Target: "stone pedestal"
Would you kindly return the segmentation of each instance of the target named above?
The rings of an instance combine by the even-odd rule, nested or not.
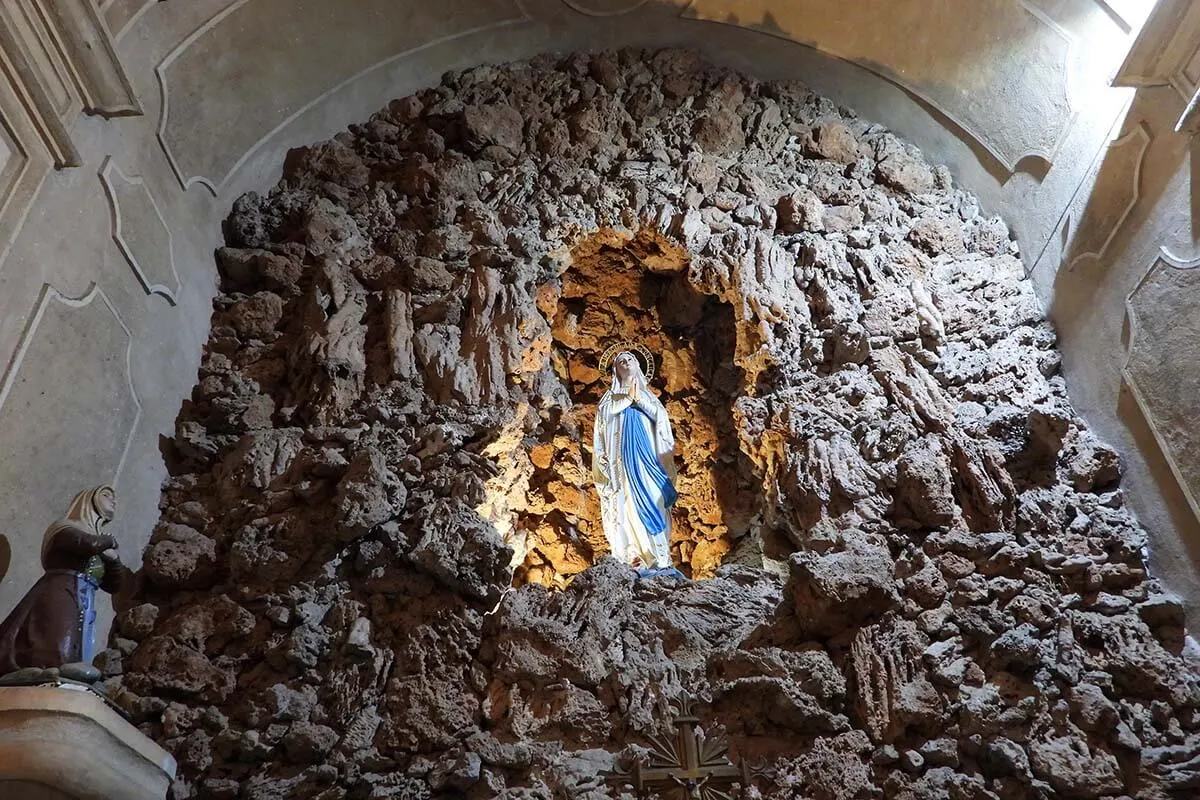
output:
[[[164,800],[176,769],[175,760],[89,690],[49,686],[0,688],[0,797],[27,800]]]

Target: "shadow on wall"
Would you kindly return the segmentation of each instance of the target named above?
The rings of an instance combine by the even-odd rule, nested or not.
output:
[[[1165,506],[1169,512],[1172,526],[1180,534],[1179,538],[1191,563],[1200,563],[1200,523],[1190,512],[1190,505],[1181,485],[1175,476],[1170,463],[1157,442],[1152,425],[1127,387],[1123,382],[1117,404],[1117,413],[1133,437],[1138,450],[1143,456],[1152,479],[1164,496]]]
[[[1127,472],[1134,482],[1147,481],[1145,486],[1129,485],[1127,491],[1137,494],[1156,490],[1161,493],[1165,514],[1160,524],[1178,532],[1179,551],[1170,556],[1200,563],[1200,522],[1187,493],[1197,478],[1188,456],[1196,402],[1187,380],[1195,375],[1194,354],[1200,335],[1200,318],[1191,312],[1189,270],[1159,253],[1165,241],[1194,242],[1200,227],[1200,152],[1196,143],[1173,133],[1180,98],[1173,86],[1139,88],[1117,132],[1087,177],[1060,230],[1062,254],[1054,280],[1054,298],[1050,315],[1061,331],[1087,331],[1121,349],[1111,357],[1113,390],[1103,400],[1132,439],[1148,473]],[[1190,180],[1190,185],[1180,192],[1180,180]]]
[[[1093,295],[1105,282],[1104,277],[1114,263],[1107,255],[1122,252],[1152,216],[1173,176],[1177,173],[1188,153],[1185,139],[1171,135],[1163,105],[1174,100],[1174,89],[1152,88],[1139,91],[1133,100],[1117,135],[1113,138],[1080,190],[1080,194],[1068,209],[1060,234],[1064,241],[1063,255],[1056,279],[1053,318],[1065,324],[1093,308]]]
[[[0,582],[6,577],[11,565],[12,553],[11,545],[6,535],[0,534]]]

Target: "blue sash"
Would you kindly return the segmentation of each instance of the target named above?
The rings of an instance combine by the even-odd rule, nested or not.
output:
[[[76,598],[79,608],[80,620],[80,660],[85,663],[90,664],[95,654],[95,628],[97,614],[95,596],[98,586],[95,580],[87,574],[77,573],[76,580]]]
[[[676,501],[677,493],[660,462],[648,433],[639,416],[649,417],[634,405],[621,412],[622,433],[621,440],[621,455],[629,483],[629,491],[640,519],[648,533],[655,535],[663,534],[668,529],[668,521],[648,489],[652,486],[658,489],[663,499],[664,506],[668,508]]]

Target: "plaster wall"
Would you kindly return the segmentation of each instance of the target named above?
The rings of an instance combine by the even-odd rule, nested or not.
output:
[[[154,523],[163,468],[159,448],[194,380],[215,286],[212,250],[220,241],[220,222],[239,193],[272,185],[288,148],[320,140],[456,67],[528,57],[539,52],[629,46],[694,46],[715,61],[763,78],[794,78],[908,138],[1010,224],[1046,298],[1079,291],[1082,301],[1054,303],[1077,403],[1126,454],[1132,503],[1148,525],[1156,551],[1177,561],[1170,582],[1197,608],[1192,558],[1180,533],[1191,523],[1170,471],[1154,467],[1155,445],[1117,411],[1123,350],[1116,345],[1130,274],[1114,269],[1054,287],[1065,216],[1116,126],[1124,125],[1133,90],[1108,87],[1139,23],[1127,5],[1088,0],[992,0],[968,4],[939,0],[846,4],[754,0],[651,2],[640,0],[452,0],[434,5],[411,1],[197,0],[186,3],[104,0],[99,7],[144,114],[110,119],[83,115],[68,126],[81,166],[41,173],[22,211],[0,216],[0,249],[10,244],[0,268],[0,365],[10,358],[0,389],[0,610],[8,610],[35,579],[41,532],[80,488],[115,480],[121,505],[115,528],[127,561],[134,565]],[[1153,207],[1187,195],[1187,169],[1164,150],[1166,182]],[[1152,252],[1159,238],[1125,220],[1139,254]],[[1094,295],[1108,298],[1091,313],[1077,313]],[[1142,220],[1167,218],[1147,208]]]
[[[1110,144],[1101,152],[1033,272],[1035,284],[1060,331],[1065,370],[1077,410],[1124,456],[1126,493],[1144,525],[1152,533],[1150,558],[1153,569],[1195,610],[1200,599],[1194,568],[1200,557],[1200,473],[1193,423],[1200,412],[1200,316],[1195,309],[1200,283],[1200,229],[1195,182],[1199,154],[1194,143],[1173,130],[1185,106],[1185,96],[1174,86],[1143,87],[1113,131]]]

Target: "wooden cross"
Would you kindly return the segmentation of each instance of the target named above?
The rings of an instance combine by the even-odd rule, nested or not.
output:
[[[690,698],[685,697],[679,714],[674,719],[676,734],[673,742],[654,736],[649,737],[652,747],[648,758],[636,760],[630,772],[614,772],[607,780],[615,786],[632,785],[638,798],[660,797],[664,800],[732,800],[735,795],[730,793],[736,784],[745,790],[753,777],[749,766],[745,761],[740,768],[729,761],[727,741],[723,734],[708,739],[698,727],[700,720],[691,711]]]

